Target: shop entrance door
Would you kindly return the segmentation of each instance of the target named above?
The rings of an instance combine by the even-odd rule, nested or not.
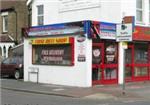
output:
[[[133,72],[134,66],[133,68],[134,58],[134,51],[133,47],[135,47],[133,45],[129,45],[128,47],[129,48],[125,50],[125,77],[126,81],[131,81],[133,76]]]
[[[100,84],[102,82],[103,76],[103,72],[102,72],[104,68],[103,69],[104,63],[104,44],[102,43],[93,43],[92,48],[92,83],[93,85]]]
[[[113,42],[106,42],[104,43],[93,43],[92,52],[92,81],[93,85],[102,84],[112,84],[117,83],[118,77],[118,65],[117,58],[118,60],[117,55],[117,43]]]

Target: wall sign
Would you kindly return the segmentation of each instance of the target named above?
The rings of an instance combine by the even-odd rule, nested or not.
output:
[[[67,34],[65,35],[69,34],[84,33],[84,22],[80,21],[78,22],[64,23],[60,24],[46,25],[42,26],[38,26],[32,27],[28,29],[26,29],[26,32],[27,36],[31,37],[38,36],[47,36],[58,35]]]
[[[116,39],[116,24],[110,23],[100,22],[100,38],[103,39]]]
[[[57,38],[40,38],[32,39],[31,41],[32,45],[40,45],[43,44],[41,45],[52,44],[66,44],[70,43],[71,39],[68,37],[59,37]]]
[[[128,41],[126,42],[131,41],[132,41],[132,37],[133,29],[132,31],[133,28],[131,23],[129,24],[121,24],[117,25],[117,30],[116,41],[120,42],[123,41]]]
[[[146,41],[150,41],[150,27],[146,27],[136,26],[134,31],[133,34],[133,40],[137,40]]]
[[[112,23],[100,22],[95,21],[91,21],[89,26],[90,28],[88,33],[91,38],[102,39],[116,39],[116,24]]]

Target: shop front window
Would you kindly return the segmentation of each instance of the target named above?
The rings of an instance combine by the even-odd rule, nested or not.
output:
[[[110,79],[117,79],[117,69],[115,68],[106,68],[104,72],[104,78],[105,80]]]
[[[144,44],[135,44],[135,53],[134,60],[135,58],[134,62],[137,64],[144,63],[148,63],[148,44],[146,43]]]
[[[132,77],[132,68],[130,67],[125,67],[125,77],[128,78]]]
[[[105,63],[108,64],[117,63],[117,45],[114,43],[106,43],[106,45],[105,49],[106,47],[105,52],[106,56],[105,57]]]
[[[71,45],[69,44],[58,45],[60,44],[56,45],[33,45],[33,64],[49,65],[72,65],[73,62],[72,59],[73,56],[72,55],[73,52],[72,51]]]
[[[99,68],[94,68],[92,71],[92,80],[101,80],[102,76],[102,70]]]
[[[136,77],[141,76],[148,76],[148,67],[135,67],[134,70],[135,70],[134,74]]]
[[[102,61],[102,56],[101,53],[102,55],[101,48],[98,46],[93,46],[92,53],[92,64],[100,64]]]
[[[133,49],[128,48],[130,49],[126,49],[125,54],[125,62],[126,64],[130,64],[132,61],[132,51],[131,50]]]

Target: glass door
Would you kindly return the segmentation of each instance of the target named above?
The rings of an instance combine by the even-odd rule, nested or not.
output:
[[[149,78],[149,60],[148,53],[149,55],[148,51],[149,53],[148,49],[149,51],[148,43],[144,42],[146,43],[135,43],[134,46],[134,79],[133,77],[134,81],[139,81],[148,80]]]
[[[129,48],[125,50],[125,75],[126,81],[131,81],[133,76],[133,64],[134,60],[133,62],[134,58],[134,51],[133,53],[134,49],[133,51],[133,45],[129,45],[128,47]]]
[[[105,59],[104,64],[104,78],[103,83],[106,84],[112,84],[117,83],[118,79],[118,46],[116,42],[114,42],[106,41],[104,47],[105,45],[104,54],[104,61]]]
[[[93,43],[92,50],[92,83],[93,85],[100,84],[102,80],[103,76],[103,72],[102,74],[103,69],[104,57],[104,48],[103,43]]]

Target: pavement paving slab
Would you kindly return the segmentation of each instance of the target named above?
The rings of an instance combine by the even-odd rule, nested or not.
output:
[[[122,89],[120,86],[116,85],[100,85],[87,88],[83,87],[75,87],[58,85],[50,84],[43,84],[39,83],[25,82],[22,80],[5,79],[1,79],[1,86],[0,86],[2,89],[6,89],[16,91],[33,93],[40,94],[53,95],[69,97],[76,98],[83,98],[100,99],[135,99],[139,100],[140,99],[149,99],[150,101],[150,81],[146,82],[134,83],[130,83],[126,84],[126,94],[123,95],[122,93]]]

